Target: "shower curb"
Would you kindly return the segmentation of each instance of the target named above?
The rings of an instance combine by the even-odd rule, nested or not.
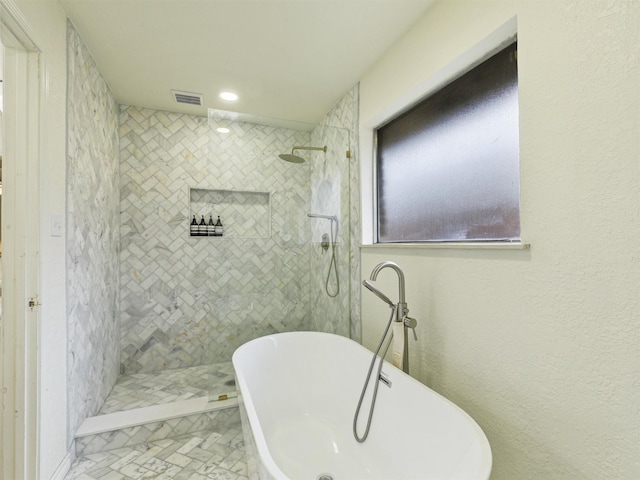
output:
[[[213,429],[223,426],[229,426],[240,423],[236,397],[210,402],[207,396],[160,405],[139,408],[92,417],[85,420],[75,435],[75,448],[77,457],[124,447],[128,447],[142,443],[170,438],[186,434]]]

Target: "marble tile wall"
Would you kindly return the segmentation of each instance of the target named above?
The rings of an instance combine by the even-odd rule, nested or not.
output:
[[[218,134],[211,119],[126,106],[121,109],[121,304],[122,342],[121,371],[125,374],[227,361],[235,348],[250,339],[279,331],[314,329],[359,337],[359,288],[353,286],[359,278],[359,189],[356,147],[358,89],[356,85],[327,115],[323,124],[341,128],[319,127],[312,133],[233,121],[230,134]],[[189,213],[206,213],[200,203],[189,205],[188,188],[271,192],[271,232],[269,238],[245,238],[233,232],[235,216],[222,217],[230,236],[224,239],[188,237]],[[342,292],[335,299],[326,295],[324,287],[330,258],[315,245],[320,229],[328,232],[328,222],[312,221],[305,214],[315,209],[323,213],[335,210],[340,219],[337,253]],[[279,161],[277,154],[290,151],[293,145],[313,145],[328,144],[328,155],[310,151],[312,161],[302,166]],[[222,206],[210,208],[215,218]],[[346,149],[351,148],[352,159],[345,158]]]
[[[279,331],[315,329],[359,337],[359,169],[357,165],[357,85],[326,116],[324,125],[339,126],[339,130],[320,128],[311,133],[239,122],[233,125],[231,136],[215,133],[205,118],[127,106],[119,106],[71,23],[68,28],[68,137],[67,234],[69,373],[69,439],[84,418],[97,412],[116,380],[118,371],[125,374],[227,361],[236,347],[255,337]],[[187,235],[190,210],[188,188],[271,191],[271,229],[269,238],[192,238]],[[315,209],[336,211],[339,217],[338,262],[342,292],[333,300],[323,292],[329,258],[311,243],[311,223],[305,214]],[[327,143],[332,154],[328,161],[302,166],[279,161],[276,154],[289,151],[293,145],[311,145],[315,142]],[[327,184],[340,197],[323,197]],[[344,157],[345,140],[353,155],[350,160]],[[222,219],[230,227],[234,218]]]
[[[229,135],[217,134],[206,118],[122,105],[120,119],[121,170],[121,198],[120,313],[122,329],[121,346],[121,371],[126,374],[228,361],[235,348],[253,338],[274,332],[309,329],[309,255],[307,214],[309,206],[309,168],[286,163],[277,158],[278,153],[289,151],[293,145],[309,144],[309,132],[239,122],[233,124]],[[189,188],[271,191],[271,236],[267,238],[198,238],[189,236]],[[231,226],[234,218],[222,218],[223,223]]]
[[[97,412],[116,380],[119,368],[119,349],[120,331],[118,316],[119,199],[120,195],[118,130],[119,110],[116,101],[86,48],[72,25],[68,24],[67,37],[68,61],[67,124],[67,250],[68,386],[69,438],[71,438],[84,418]]]
[[[335,116],[333,122],[350,130],[350,143],[351,155],[349,177],[350,186],[349,193],[350,246],[349,253],[350,293],[350,328],[351,338],[361,342],[362,335],[361,310],[361,299],[362,287],[360,282],[361,278],[361,271],[360,248],[362,236],[361,207],[360,197],[361,191],[360,172],[359,135],[359,84],[356,84],[338,103],[329,116]]]
[[[326,144],[328,148],[326,156],[316,155],[311,175],[311,209],[317,213],[339,216],[339,225],[336,250],[337,267],[340,284],[340,290],[338,296],[330,297],[325,290],[326,280],[331,263],[331,248],[324,253],[317,243],[324,232],[331,234],[329,221],[323,220],[312,221],[312,240],[311,265],[312,279],[311,298],[312,326],[314,330],[336,333],[359,340],[361,335],[360,318],[360,256],[359,252],[360,238],[359,166],[357,151],[357,121],[359,89],[357,84],[345,95],[325,117],[321,125],[312,132],[312,144]],[[329,275],[329,292],[336,293],[335,271]],[[350,150],[351,158],[346,158],[346,149]]]

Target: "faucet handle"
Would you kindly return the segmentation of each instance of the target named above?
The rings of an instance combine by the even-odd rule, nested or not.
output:
[[[414,338],[416,342],[418,340],[417,335],[415,330],[417,325],[417,320],[413,318],[406,316],[405,316],[403,320],[405,327],[412,329]]]

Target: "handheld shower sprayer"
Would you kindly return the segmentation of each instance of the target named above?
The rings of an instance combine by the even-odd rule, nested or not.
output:
[[[330,228],[331,234],[331,257],[328,271],[325,283],[325,291],[329,297],[336,297],[340,291],[340,285],[337,267],[336,250],[336,243],[338,231],[338,219],[336,215],[325,215],[312,213],[308,213],[306,217],[313,218],[330,220],[331,224]],[[336,286],[335,292],[329,292],[329,282],[332,268],[335,272]],[[333,226],[335,222],[335,234]]]
[[[386,303],[392,308],[396,308],[396,305],[385,295],[377,289],[367,280],[363,280],[362,284],[369,290],[377,296]]]

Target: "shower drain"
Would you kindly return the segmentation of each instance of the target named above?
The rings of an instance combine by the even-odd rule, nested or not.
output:
[[[325,473],[321,473],[317,478],[317,480],[334,480],[333,476],[331,474]]]

